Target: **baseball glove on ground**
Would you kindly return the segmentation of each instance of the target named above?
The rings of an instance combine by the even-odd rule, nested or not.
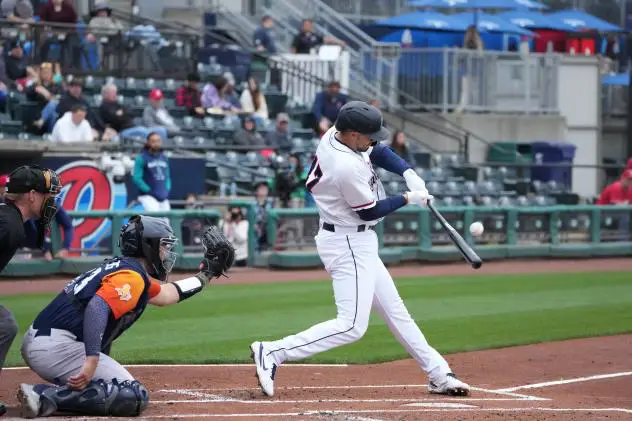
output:
[[[211,226],[203,233],[202,242],[205,252],[204,257],[201,263],[200,268],[201,272],[209,279],[223,275],[225,276],[225,272],[229,270],[234,261],[235,251],[233,246],[219,229],[215,226]]]

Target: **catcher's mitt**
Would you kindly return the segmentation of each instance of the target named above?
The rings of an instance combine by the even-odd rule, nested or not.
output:
[[[223,275],[230,269],[234,261],[235,251],[233,246],[219,229],[215,226],[211,226],[203,233],[202,242],[205,252],[200,268],[201,272],[209,279]]]

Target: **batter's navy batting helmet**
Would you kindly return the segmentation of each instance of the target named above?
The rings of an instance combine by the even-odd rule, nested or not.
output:
[[[381,113],[377,108],[362,101],[351,101],[344,105],[339,111],[338,117],[335,123],[336,129],[341,132],[348,131],[354,131],[367,136],[376,143],[387,140],[390,136],[389,132],[383,125],[383,118]]]

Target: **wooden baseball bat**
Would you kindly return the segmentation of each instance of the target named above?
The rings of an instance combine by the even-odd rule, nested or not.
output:
[[[448,234],[467,262],[469,262],[474,269],[479,269],[482,265],[482,260],[463,238],[447,221],[434,206],[431,201],[428,201],[428,207],[434,215],[439,221],[442,226],[448,233]]]

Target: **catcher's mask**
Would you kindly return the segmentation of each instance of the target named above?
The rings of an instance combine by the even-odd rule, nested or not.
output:
[[[172,250],[179,240],[173,235],[173,231],[166,219],[147,216],[135,215],[130,218],[128,223],[122,227],[119,239],[119,245],[122,255],[128,257],[144,257],[148,264],[148,271],[151,276],[163,282],[166,282],[168,275],[172,270],[177,258],[177,254]]]

